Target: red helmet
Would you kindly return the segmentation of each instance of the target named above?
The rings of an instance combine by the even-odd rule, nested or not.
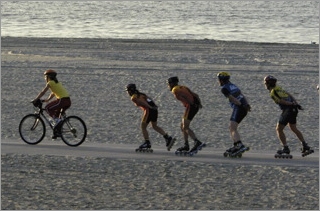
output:
[[[54,78],[57,74],[57,72],[53,70],[49,69],[50,70],[46,70],[44,73],[44,75],[54,76]]]

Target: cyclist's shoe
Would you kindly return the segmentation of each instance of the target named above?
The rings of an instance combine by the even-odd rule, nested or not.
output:
[[[62,120],[59,121],[53,126],[54,130],[61,130],[62,122]]]
[[[61,134],[57,132],[55,132],[52,137],[52,139],[58,139],[56,138],[61,137]]]

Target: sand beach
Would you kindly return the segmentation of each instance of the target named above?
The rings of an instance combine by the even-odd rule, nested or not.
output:
[[[203,107],[192,122],[191,127],[200,139],[207,143],[207,149],[222,149],[221,153],[231,146],[228,127],[231,110],[226,98],[222,95],[216,76],[219,71],[228,71],[231,75],[231,81],[239,86],[250,102],[252,110],[240,125],[239,131],[244,144],[249,145],[252,151],[262,151],[275,152],[280,146],[275,130],[276,123],[281,112],[277,105],[273,102],[263,84],[263,78],[270,74],[278,78],[278,84],[293,95],[305,109],[298,114],[298,127],[311,147],[319,154],[319,96],[316,87],[319,82],[319,44],[289,44],[238,42],[211,40],[159,40],[115,39],[27,38],[1,37],[1,139],[19,139],[18,126],[22,116],[34,112],[30,102],[45,85],[43,73],[46,69],[54,69],[59,73],[58,78],[65,86],[71,94],[72,106],[68,111],[69,115],[75,114],[84,119],[88,128],[87,143],[106,143],[123,145],[134,144],[138,146],[143,141],[140,129],[142,111],[133,105],[124,88],[129,83],[135,83],[138,89],[152,97],[159,107],[158,125],[178,139],[173,150],[184,144],[179,126],[184,109],[181,103],[175,100],[166,85],[166,80],[172,76],[178,76],[181,84],[189,87],[202,98]],[[287,166],[248,165],[230,162],[230,164],[194,162],[190,161],[156,160],[113,159],[101,157],[79,157],[42,155],[40,151],[38,155],[1,153],[1,209],[82,209],[124,210],[135,209],[207,209],[230,210],[267,209],[287,209],[319,210],[319,168]],[[287,127],[285,131],[291,152],[298,153],[301,148],[297,139]],[[154,146],[164,146],[164,138],[149,128],[151,141]],[[49,133],[43,142],[51,142]],[[309,162],[307,156],[302,162]]]

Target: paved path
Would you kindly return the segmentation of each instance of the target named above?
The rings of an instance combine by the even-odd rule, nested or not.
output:
[[[158,146],[153,146],[154,153],[136,153],[135,151],[136,145],[130,145],[99,143],[84,143],[80,146],[76,147],[70,147],[66,145],[61,141],[51,141],[45,140],[37,145],[29,145],[21,141],[3,139],[5,140],[1,140],[1,154],[15,153],[16,154],[27,154],[34,155],[38,154],[64,156],[97,157],[105,157],[119,159],[137,159],[160,160],[175,160],[189,162],[220,163],[237,163],[247,165],[256,165],[299,166],[319,167],[319,151],[317,150],[313,154],[303,158],[299,152],[292,152],[293,159],[275,159],[272,151],[267,152],[263,151],[251,151],[245,152],[241,158],[226,158],[222,156],[224,149],[215,149],[208,147],[204,148],[192,157],[176,156],[173,151],[178,147],[175,145],[171,151],[167,151],[164,147]]]

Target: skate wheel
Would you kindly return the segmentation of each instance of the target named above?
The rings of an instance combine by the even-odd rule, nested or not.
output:
[[[242,156],[242,154],[237,155],[238,158],[241,158]]]
[[[223,155],[225,156],[223,157],[228,157],[228,153],[226,152],[225,151]]]
[[[274,157],[276,158],[279,158],[279,155],[277,154],[276,153]]]
[[[188,156],[193,156],[194,154],[195,153],[191,152],[186,154],[190,155]]]

